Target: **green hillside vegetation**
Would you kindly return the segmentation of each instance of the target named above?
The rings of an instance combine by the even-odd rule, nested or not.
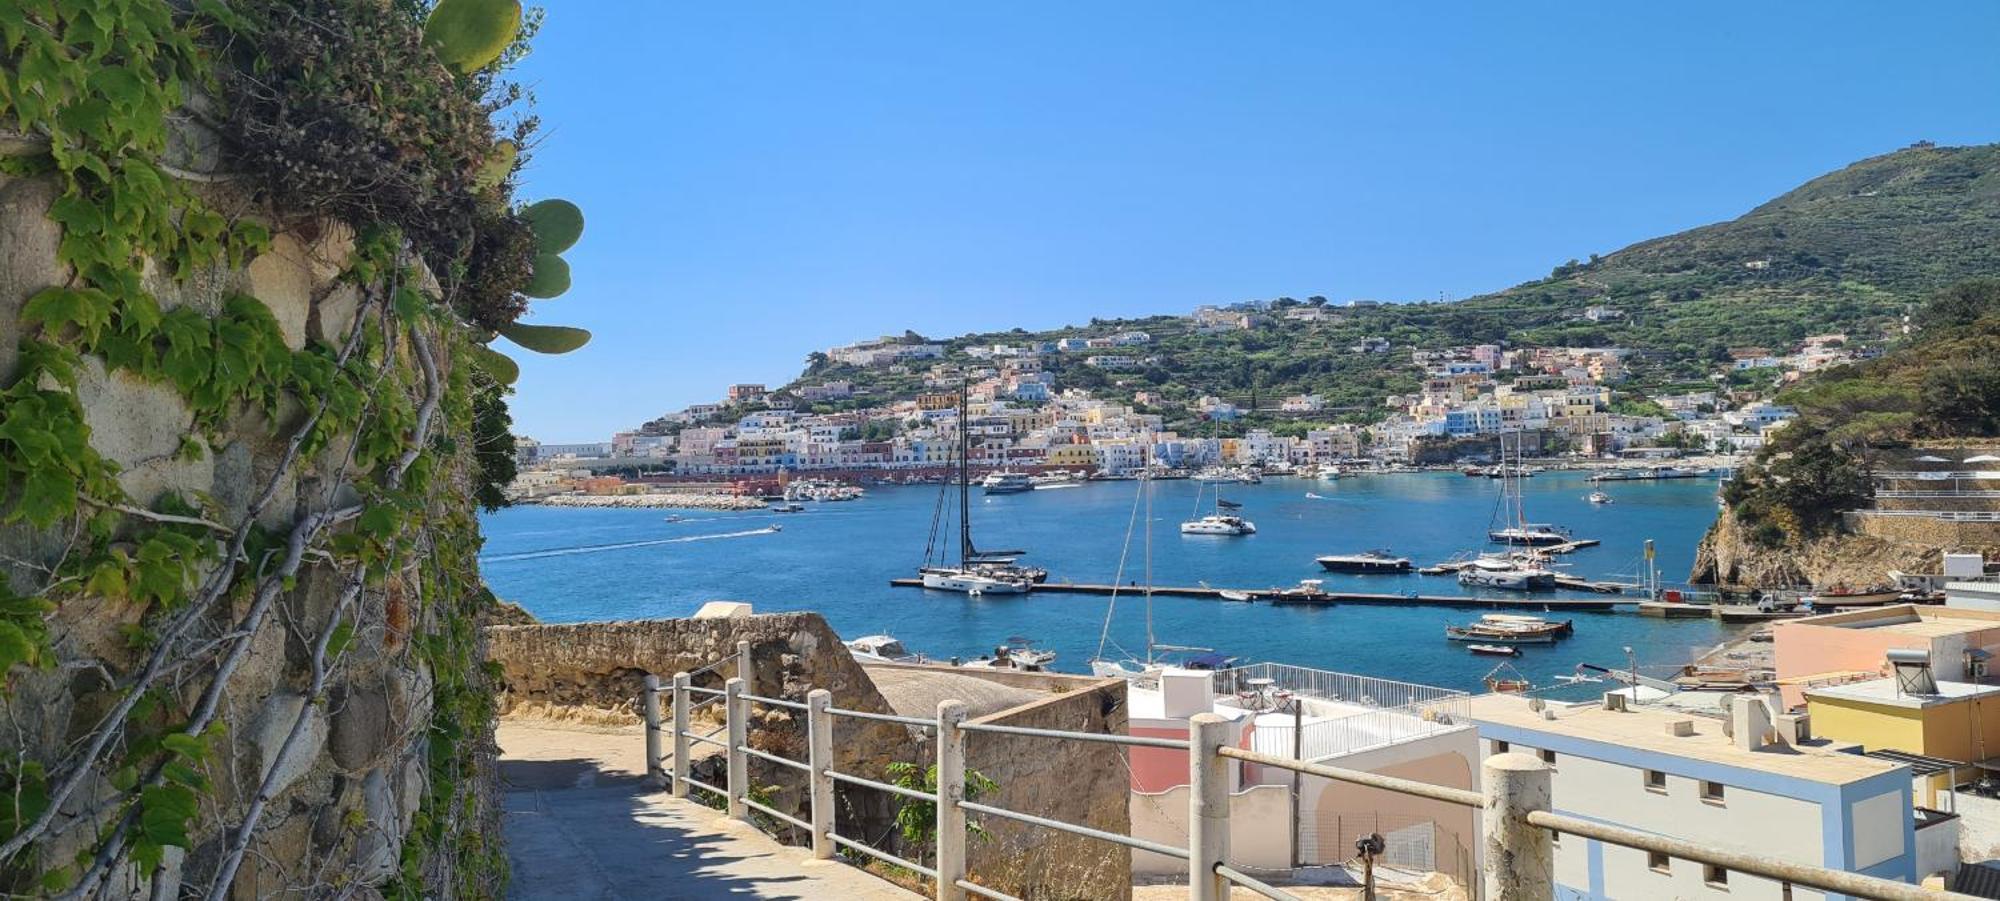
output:
[[[1333,411],[1319,420],[1371,421],[1384,416],[1383,397],[1416,389],[1422,374],[1411,364],[1409,350],[1499,341],[1516,346],[1625,347],[1641,350],[1625,388],[1642,393],[1705,380],[1730,347],[1788,348],[1809,335],[1840,331],[1863,343],[1881,341],[1887,327],[1933,291],[1965,279],[2000,272],[2000,145],[1948,148],[1920,144],[1822,176],[1737,218],[1556,266],[1550,277],[1463,301],[1329,308],[1326,322],[1288,321],[1281,314],[1298,305],[1325,305],[1325,298],[1274,300],[1269,323],[1249,331],[1199,334],[1179,315],[1099,321],[1051,330],[984,333],[943,340],[951,363],[983,365],[962,354],[964,347],[1143,331],[1155,337],[1153,346],[1107,351],[1158,359],[1141,371],[1103,372],[1082,365],[1087,354],[1046,355],[1061,387],[1086,387],[1120,400],[1144,390],[1160,394],[1172,426],[1203,432],[1183,405],[1209,394],[1261,411],[1225,429],[1288,423],[1274,408],[1288,394],[1319,393]],[[865,393],[845,406],[868,406],[921,391],[923,364],[904,374],[833,364],[815,353],[797,385],[849,378]],[[1394,348],[1388,355],[1350,352],[1363,337],[1386,337]],[[1626,318],[1598,324],[1580,316],[1591,305],[1609,305]]]
[[[1734,513],[1760,545],[1780,546],[1795,537],[1819,535],[1838,527],[1840,511],[1862,507],[1870,496],[1869,469],[1878,453],[1930,440],[2000,437],[2000,279],[1982,279],[1961,283],[1938,293],[1912,316],[1915,333],[1879,358],[1818,373],[1779,395],[1777,402],[1794,406],[1799,414],[1724,491]]]

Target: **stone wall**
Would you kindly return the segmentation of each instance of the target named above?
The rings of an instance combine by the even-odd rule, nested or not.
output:
[[[837,708],[889,714],[888,705],[833,631],[818,613],[794,612],[727,618],[488,626],[486,630],[489,659],[499,667],[501,710],[583,708],[637,722],[644,675],[654,673],[668,686],[674,673],[700,670],[722,660],[723,664],[690,680],[694,686],[719,689],[738,673],[734,658],[738,641],[750,642],[753,673],[747,693],[802,703],[810,689],[828,688]],[[886,781],[886,768],[894,761],[919,761],[923,737],[909,726],[853,719],[838,720],[834,742],[837,770]],[[897,803],[889,794],[843,784],[838,787],[837,828],[845,835],[882,835],[889,829]],[[787,708],[752,705],[756,719],[748,739],[752,748],[796,760],[806,759],[805,717]],[[767,792],[771,806],[804,819],[810,808],[804,773],[753,757],[749,759],[751,781]],[[725,782],[720,756],[706,758],[694,769],[698,780],[719,786]]]
[[[1938,545],[1913,539],[1919,536],[1901,532],[1896,540],[1869,534],[1837,534],[1776,548],[1766,548],[1748,539],[1747,530],[1725,509],[1701,540],[1689,578],[1690,582],[1765,589],[1834,585],[1869,586],[1889,583],[1888,570],[1918,573],[1939,571],[1942,551]]]
[[[979,799],[982,803],[1119,834],[1130,834],[1130,776],[1122,746],[1024,736],[973,733],[967,736],[967,765],[998,784],[994,794]],[[973,816],[986,833],[968,840],[968,868],[971,879],[1024,899],[1114,899],[1131,897],[1131,852],[1121,846],[1002,819]],[[1125,680],[1027,674],[1021,678],[1064,689],[1048,698],[969,722],[1103,734],[1123,734],[1126,730],[1126,685]]]
[[[157,702],[93,758],[80,752],[136,684],[167,612],[108,597],[66,595],[48,621],[53,665],[7,673],[12,690],[0,697],[0,759],[38,762],[56,784],[74,771],[87,774],[32,852],[27,871],[72,865],[78,852],[94,848],[125,809],[117,760],[151,761],[154,753],[130,743],[186,722],[217,671],[229,672],[220,693],[211,748],[197,763],[208,782],[188,827],[188,848],[168,847],[161,868],[117,867],[99,890],[108,897],[206,891],[225,853],[227,833],[238,826],[268,772],[275,787],[228,893],[244,898],[360,889],[364,895],[402,873],[404,844],[432,783],[434,673],[407,637],[444,633],[453,617],[478,605],[467,597],[431,598],[398,579],[378,580],[362,590],[345,619],[355,627],[316,704],[310,707],[312,639],[325,630],[350,573],[317,549],[261,620],[245,620],[252,600],[240,589],[190,613],[170,671],[150,683]],[[337,446],[281,470],[287,437],[304,417],[296,400],[271,413],[243,407],[213,427],[197,428],[179,390],[84,357],[75,387],[93,448],[118,468],[118,482],[141,515],[166,495],[207,502],[204,515],[219,524],[251,523],[253,498],[269,484],[273,499],[253,520],[282,543],[296,521],[354,500]],[[270,308],[289,350],[347,334],[358,312],[359,288],[337,280],[354,244],[349,229],[324,223],[278,231],[268,249],[236,268],[213,266],[175,282],[150,265],[142,287],[167,311],[185,307],[213,317],[231,294],[250,295]],[[16,378],[25,299],[70,277],[55,260],[61,230],[47,215],[58,190],[53,177],[0,177],[0,386]],[[49,572],[85,543],[74,522],[44,530],[0,525],[0,575],[14,592],[30,596],[49,589]],[[490,756],[481,750],[472,771],[458,771],[473,801],[450,812],[449,834],[492,833],[498,822],[490,798]],[[469,491],[466,457],[445,458],[433,479],[462,506]],[[236,215],[252,209],[242,198],[214,197],[211,205]],[[490,748],[490,735],[474,731],[459,740],[478,749]],[[224,654],[241,640],[247,650],[226,670]],[[435,871],[457,874],[474,862],[451,860]],[[111,539],[114,549],[131,536],[129,519]],[[304,730],[280,754],[303,710]],[[476,649],[463,662],[478,680]],[[448,876],[462,890],[479,883]]]

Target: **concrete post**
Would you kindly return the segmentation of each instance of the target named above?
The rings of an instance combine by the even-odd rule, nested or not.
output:
[[[1190,718],[1190,738],[1189,887],[1191,901],[1223,901],[1229,897],[1228,880],[1216,873],[1216,867],[1226,862],[1229,847],[1230,761],[1217,753],[1219,748],[1234,744],[1232,722],[1212,713],[1199,713]]]
[[[670,789],[673,797],[684,799],[688,797],[689,787],[687,782],[690,766],[688,733],[689,729],[690,675],[684,671],[675,674],[672,681],[672,726],[671,741],[672,753]]]
[[[742,802],[750,790],[748,774],[748,756],[741,749],[746,746],[750,705],[742,697],[745,691],[745,680],[733,677],[725,683],[725,705],[727,752],[727,813],[731,818],[748,821],[748,807]]]
[[[966,778],[965,733],[959,728],[966,717],[965,704],[955,700],[946,700],[939,703],[937,715],[937,787],[939,798],[937,809],[937,901],[964,901],[968,894],[956,884],[967,876],[967,814],[958,804],[963,801]]]
[[[830,836],[835,827],[834,779],[825,772],[834,767],[832,735],[833,718],[829,711],[832,693],[824,688],[811,690],[807,696],[808,755],[813,857],[826,860],[834,858],[836,847]]]
[[[666,787],[665,776],[661,768],[662,752],[662,717],[659,698],[660,682],[658,675],[648,673],[643,676],[642,705],[645,724],[646,783],[655,790]]]
[[[739,640],[736,645],[737,671],[737,677],[743,680],[746,692],[755,694],[755,682],[751,651],[751,643],[746,640]]]
[[[1490,901],[1544,901],[1554,895],[1552,837],[1546,829],[1528,824],[1524,818],[1529,811],[1548,811],[1551,801],[1551,771],[1539,758],[1525,753],[1511,752],[1488,757],[1484,764],[1485,807],[1481,818],[1484,847],[1484,898]]]

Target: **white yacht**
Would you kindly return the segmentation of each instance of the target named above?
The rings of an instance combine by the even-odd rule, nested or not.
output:
[[[1180,530],[1183,535],[1195,535],[1241,536],[1253,534],[1257,531],[1254,523],[1232,512],[1241,509],[1241,504],[1223,499],[1217,488],[1214,513],[1181,523]],[[1197,491],[1196,506],[1197,512],[1200,507],[1201,488]]]
[[[1007,472],[995,472],[987,475],[980,483],[985,494],[992,495],[1021,493],[1029,491],[1035,487],[1029,476],[1023,473]]]
[[[1412,569],[1412,561],[1406,557],[1396,556],[1384,550],[1373,550],[1360,553],[1323,555],[1314,559],[1327,571],[1366,574],[1391,573],[1409,573]]]
[[[963,592],[970,594],[1017,594],[1029,592],[1034,584],[1030,580],[999,577],[968,568],[940,567],[922,569],[920,573],[923,586],[929,589]]]
[[[1343,476],[1343,469],[1337,464],[1329,463],[1321,465],[1317,470],[1316,474],[1319,479],[1325,481],[1337,481]]]
[[[1180,527],[1181,534],[1200,535],[1242,536],[1256,533],[1255,523],[1234,515],[1211,514],[1196,520],[1183,522]]]
[[[886,634],[877,634],[858,638],[844,642],[851,654],[857,661],[872,662],[921,663],[926,661],[922,655],[911,654],[900,641]]]
[[[1458,581],[1463,585],[1518,591],[1549,590],[1555,588],[1555,573],[1534,564],[1517,560],[1506,554],[1481,554],[1458,570]]]

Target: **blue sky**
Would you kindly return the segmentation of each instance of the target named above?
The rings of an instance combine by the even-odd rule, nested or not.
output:
[[[546,441],[600,440],[666,411],[716,398],[730,381],[787,382],[810,350],[908,328],[933,335],[1185,310],[1200,304],[1291,295],[1400,300],[1474,295],[1545,274],[1556,262],[1736,215],[1812,176],[1924,139],[1950,145],[2000,141],[2000,4],[1258,3],[650,3],[593,1],[552,5],[533,52],[515,74],[534,91],[545,129],[520,188],[522,198],[567,197],[585,209],[589,228],[571,252],[574,289],[535,306],[529,321],[586,326],[596,334],[589,347],[561,358],[527,354],[513,406],[517,432]]]

